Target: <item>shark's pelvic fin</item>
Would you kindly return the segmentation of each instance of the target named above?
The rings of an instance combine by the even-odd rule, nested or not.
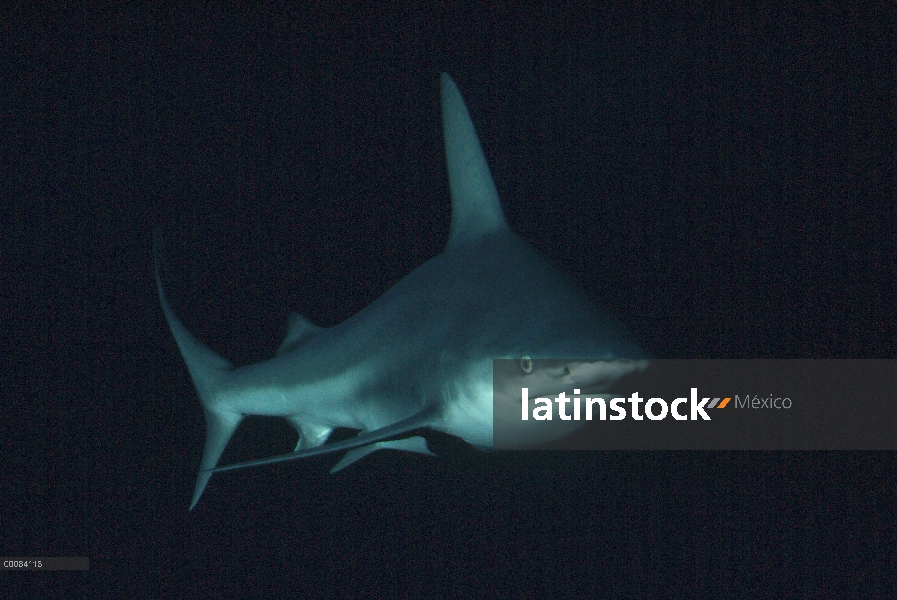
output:
[[[446,250],[465,244],[493,231],[506,230],[507,226],[494,182],[473,124],[461,94],[451,77],[445,73],[441,73],[441,101],[445,148],[452,207],[450,234]]]
[[[317,425],[309,422],[300,417],[292,416],[285,417],[298,432],[299,438],[294,451],[322,446],[334,429],[333,427],[324,425]]]

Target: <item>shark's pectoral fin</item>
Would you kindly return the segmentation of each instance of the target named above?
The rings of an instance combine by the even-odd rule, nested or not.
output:
[[[439,419],[440,406],[431,404],[412,416],[385,427],[359,434],[358,436],[344,440],[273,457],[207,469],[205,473],[218,472],[265,465],[315,456],[338,451],[349,450],[398,436],[417,429],[430,426]]]
[[[428,455],[436,456],[428,449],[425,438],[418,436],[414,436],[409,438],[376,442],[372,444],[350,450],[330,471],[331,475],[341,470],[371,453],[379,450],[388,449],[415,452]]]

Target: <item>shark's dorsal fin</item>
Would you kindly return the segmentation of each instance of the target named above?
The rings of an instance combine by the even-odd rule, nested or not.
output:
[[[288,316],[286,336],[275,355],[280,355],[293,349],[299,346],[310,336],[323,329],[295,312],[291,311]]]
[[[441,100],[445,148],[452,207],[451,226],[447,248],[455,247],[469,243],[492,231],[508,229],[495,185],[470,116],[460,92],[451,77],[445,73],[441,74]]]

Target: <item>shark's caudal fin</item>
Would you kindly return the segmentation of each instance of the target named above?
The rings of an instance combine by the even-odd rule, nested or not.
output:
[[[164,314],[196,387],[206,419],[207,436],[203,455],[190,508],[194,507],[201,496],[211,476],[207,470],[213,468],[217,463],[223,451],[244,416],[227,410],[216,409],[214,399],[222,381],[233,368],[230,362],[213,351],[196,339],[186,328],[170,307],[161,281],[160,272],[161,232],[157,229],[154,233],[154,259],[156,284]]]

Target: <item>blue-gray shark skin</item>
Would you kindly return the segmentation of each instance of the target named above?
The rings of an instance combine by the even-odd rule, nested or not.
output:
[[[406,435],[423,427],[455,436],[479,447],[492,448],[494,417],[519,434],[520,447],[565,435],[576,423],[554,429],[534,430],[532,421],[522,422],[520,387],[530,387],[532,397],[603,385],[646,365],[646,354],[615,319],[599,310],[533,248],[508,229],[498,195],[468,111],[452,78],[441,74],[441,102],[452,211],[449,239],[444,251],[413,271],[370,305],[336,327],[321,328],[293,312],[288,318],[288,333],[273,359],[237,368],[196,339],[184,326],[169,306],[159,275],[159,234],[155,238],[156,281],[162,309],[196,387],[206,417],[207,438],[190,509],[198,502],[213,472],[349,450],[331,473],[378,449],[389,448],[430,454],[423,437]],[[284,416],[300,434],[293,454],[215,468],[226,445],[245,415]],[[508,378],[510,392],[493,395],[493,359],[516,359]],[[361,430],[356,437],[330,444],[324,443],[335,427]],[[562,359],[588,357],[588,361],[576,360],[540,369],[540,359]]]

